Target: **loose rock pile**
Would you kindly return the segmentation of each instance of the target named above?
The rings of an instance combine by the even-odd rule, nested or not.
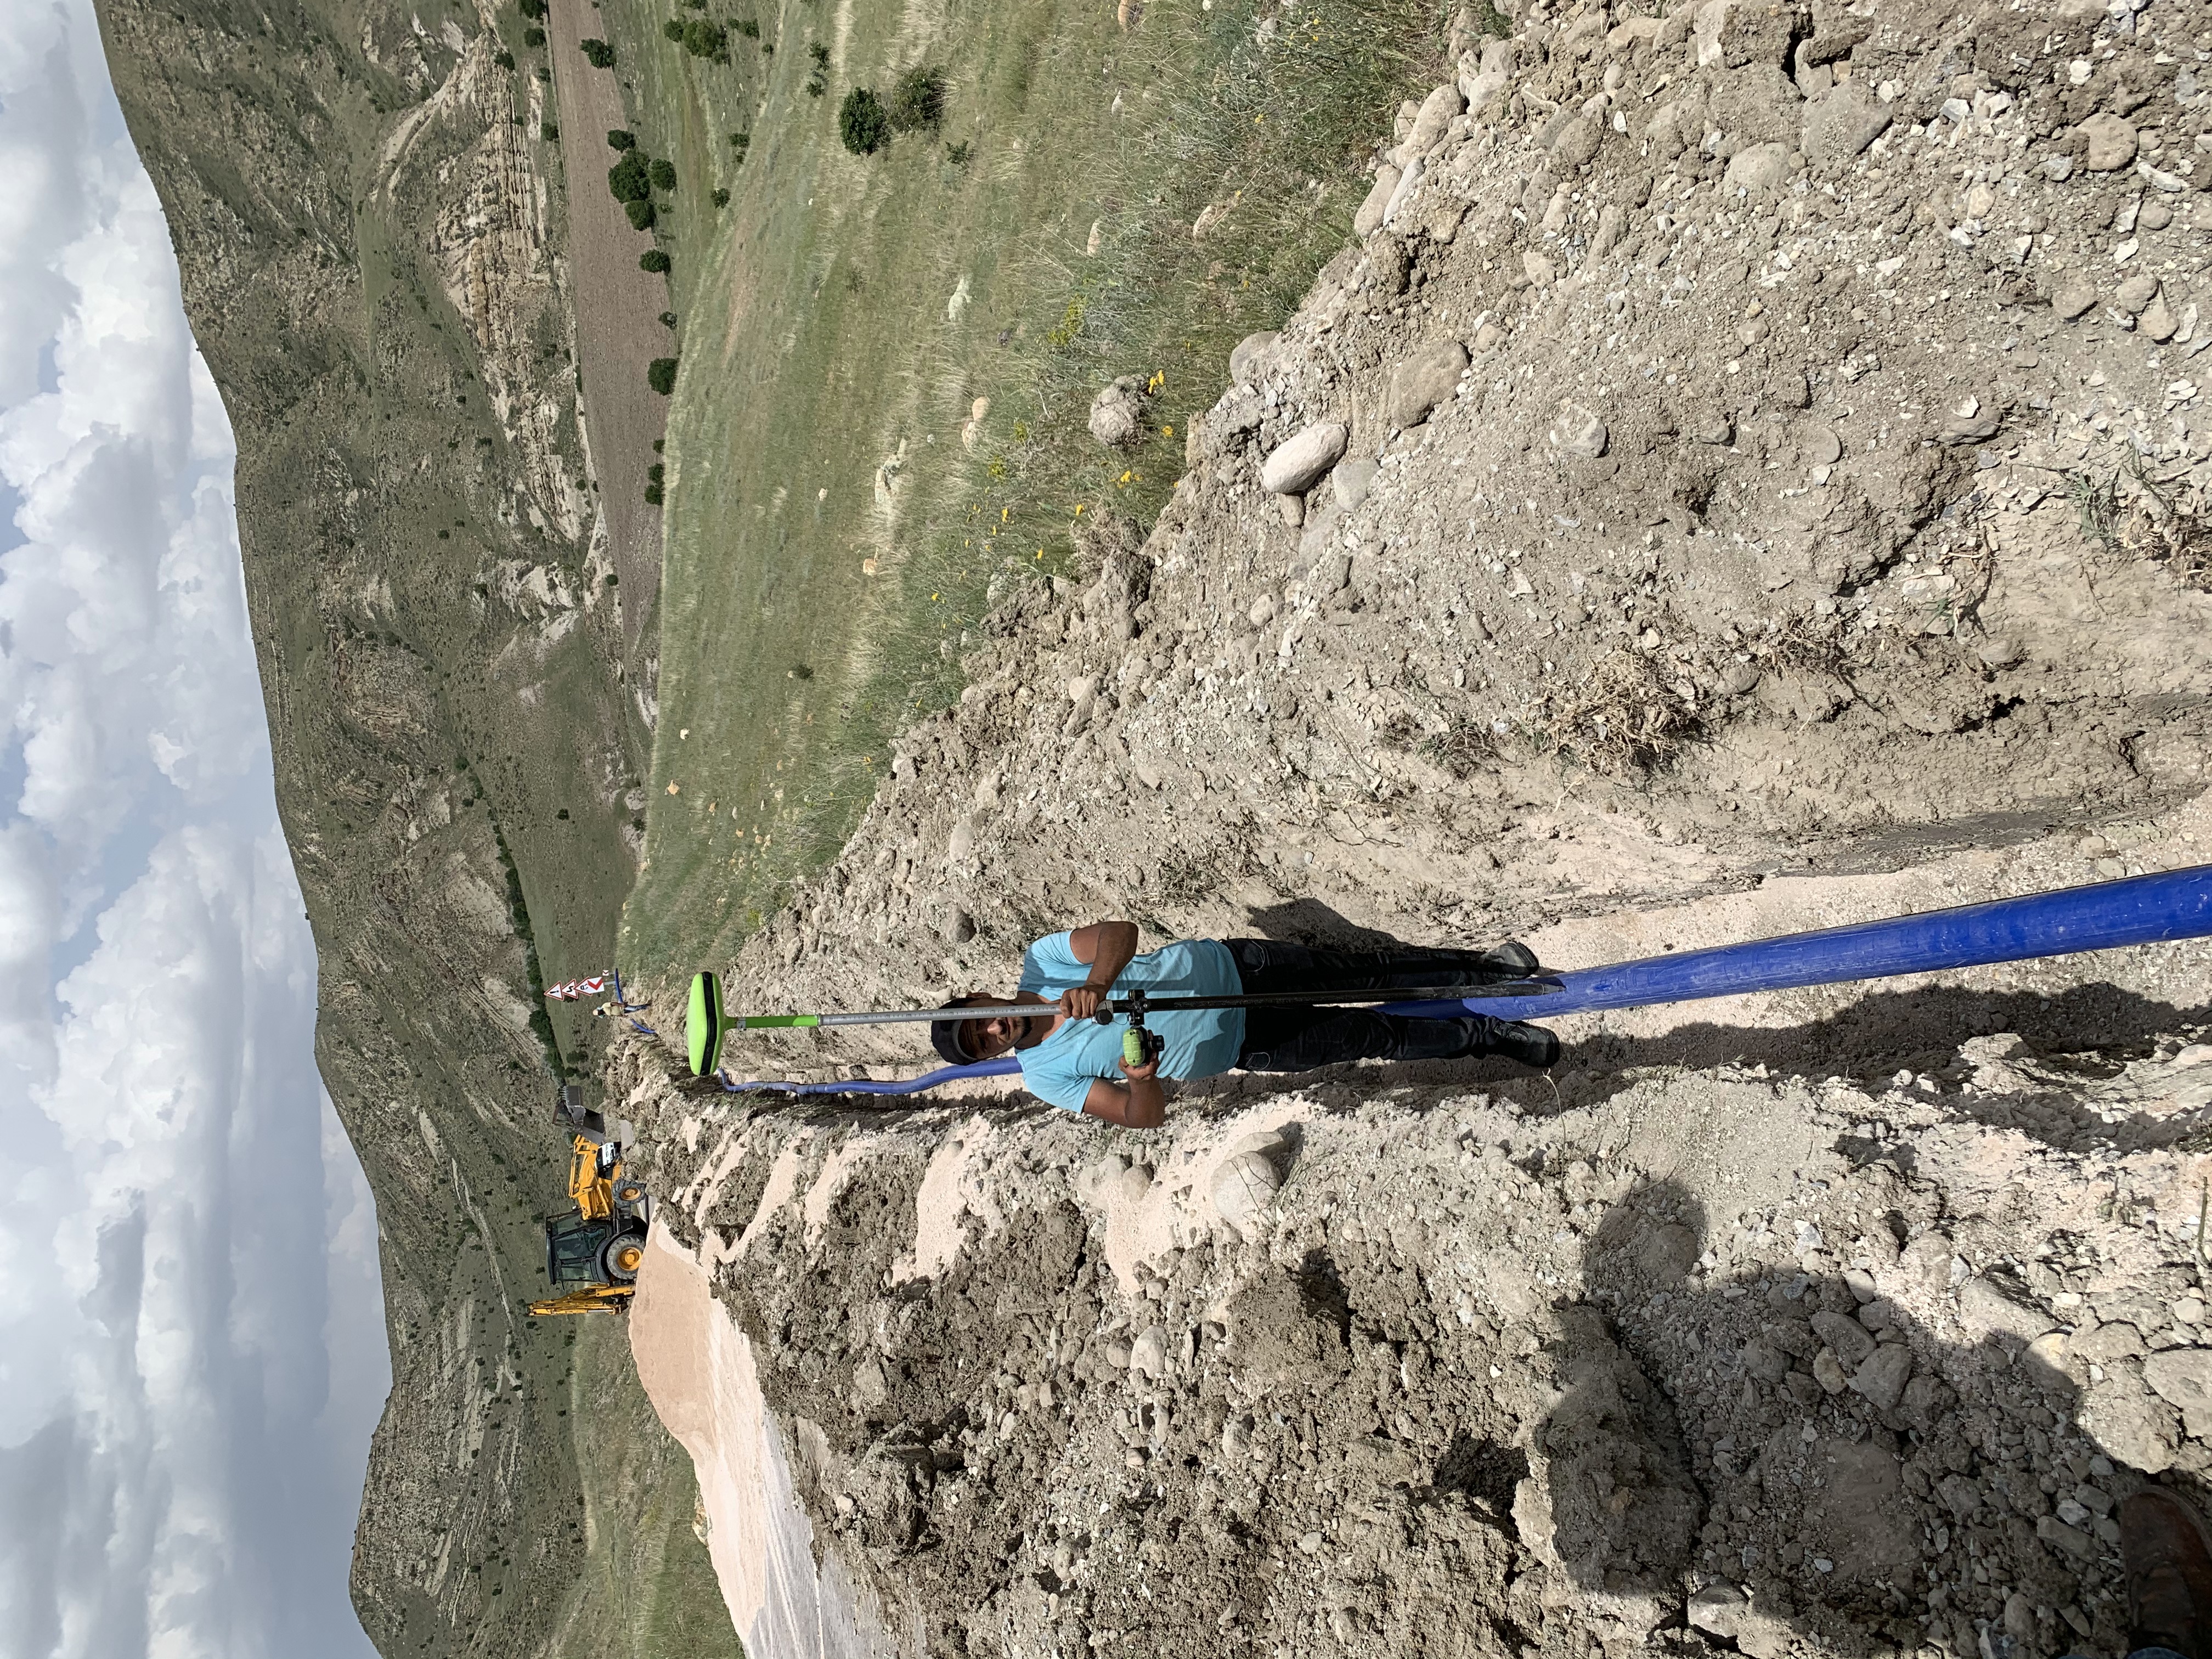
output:
[[[2212,621],[2200,510],[2212,440],[2195,416],[2197,299],[2212,211],[2159,181],[2212,179],[2191,130],[2211,121],[2185,15],[2016,12],[1961,21],[1905,8],[1808,15],[1708,8],[1668,21],[1531,11],[1518,35],[1462,57],[1460,82],[1409,108],[1361,214],[1370,234],[1330,264],[1297,317],[1234,355],[1230,391],[1189,427],[1192,471],[1148,541],[1098,526],[1090,580],[1012,590],[966,658],[974,679],[960,706],[915,728],[844,862],[775,921],[753,953],[782,994],[817,994],[806,963],[827,949],[845,995],[859,941],[973,927],[948,963],[860,948],[886,975],[868,994],[907,994],[1002,966],[1024,934],[1104,905],[1182,931],[1237,931],[1268,906],[1314,900],[1409,935],[1506,932],[1575,907],[1666,899],[1786,868],[1825,867],[2154,811],[2203,788]],[[2083,129],[2100,111],[2132,133],[2129,170],[2092,170]]]
[[[1049,1110],[879,1120],[681,1097],[649,1049],[632,1050],[620,1080],[659,1146],[654,1178],[679,1241],[719,1267],[718,1294],[747,1335],[817,1540],[930,1653],[1573,1651],[1656,1640],[1692,1651],[1719,1638],[1747,1654],[2120,1650],[2112,1504],[2153,1471],[2197,1480],[2212,1466],[2212,1349],[2193,1227],[2206,1158],[2165,1151],[2212,1098],[2212,1047],[2165,1048],[2115,1073],[2150,1147],[2062,1153],[2021,1124],[2081,1100],[2081,1083],[2009,1036],[1971,1042],[1943,1064],[1877,1085],[1744,1071],[1579,1079],[1589,1103],[1534,1110],[1539,1090],[1341,1082],[1178,1116],[1168,1130],[1115,1141]]]

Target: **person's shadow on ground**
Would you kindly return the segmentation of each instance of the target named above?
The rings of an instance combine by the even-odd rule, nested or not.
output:
[[[2182,1439],[2179,1414],[2144,1383],[2141,1349],[2173,1336],[2110,1322],[2069,1354],[2061,1341],[2022,1340],[2056,1323],[2027,1280],[2001,1263],[1969,1275],[1929,1214],[1936,1201],[1887,1170],[1860,1171],[1821,1199],[1819,1218],[1766,1219],[1779,1254],[1805,1248],[1802,1267],[1729,1273],[1714,1264],[1710,1221],[1695,1199],[1670,1181],[1640,1185],[1610,1205],[1584,1237],[1585,1296],[1564,1309],[1565,1395],[1532,1436],[1530,1476],[1514,1504],[1522,1542],[1584,1588],[1614,1597],[1687,1585],[1690,1624],[1759,1659],[1777,1659],[1800,1637],[1845,1654],[1932,1649],[1967,1659],[2040,1659],[2073,1650],[2121,1654],[2127,1644],[2113,1505],[2147,1478],[2106,1449],[2131,1444],[2161,1465]],[[2044,1285],[2087,1280],[2093,1243],[2059,1237],[2060,1253],[2034,1264]],[[1955,1306],[1973,1340],[1943,1336],[1905,1310],[1904,1304]],[[2145,1323],[2171,1323],[2148,1296],[2131,1304]],[[2181,1444],[2182,1462],[2204,1463],[2201,1447]],[[2160,1381],[2191,1368],[2166,1362]],[[2101,1379],[2086,1402],[2080,1379]]]
[[[1354,922],[1317,899],[1300,897],[1253,909],[1248,913],[1248,926],[1257,937],[1327,949],[1382,951],[1404,948],[1405,942],[1389,933]]]
[[[1573,1042],[1553,1077],[1561,1106],[1593,1106],[1636,1083],[1644,1067],[1669,1066],[1703,1070],[1728,1066],[1765,1067],[1771,1074],[1819,1079],[1838,1076],[1874,1083],[1900,1069],[1962,1078],[1972,1074],[1959,1064],[1961,1045],[2005,1033],[2064,1073],[2075,1088],[2118,1073],[2126,1060],[2142,1057],[2160,1036],[2203,1030],[2212,1009],[2178,1006],[2104,984],[2075,986],[2056,996],[1937,987],[1869,992],[1827,1018],[1793,1024],[1756,1028],[1694,1020],[1657,1036],[1585,1036]],[[2057,1091],[2045,1091],[2042,1109],[2015,1122],[2010,1100],[1998,1121],[2064,1148],[2112,1142],[2112,1129],[2093,1113],[2065,1109]],[[2153,1121],[2135,1124],[2137,1146],[2164,1145]],[[1515,1098],[1539,1109],[1548,1090],[1516,1089]]]

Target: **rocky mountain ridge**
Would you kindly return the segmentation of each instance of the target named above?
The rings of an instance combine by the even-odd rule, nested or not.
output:
[[[240,540],[275,754],[276,795],[320,954],[317,1060],[376,1194],[395,1388],[372,1449],[352,1588],[367,1630],[385,1651],[545,1651],[590,1549],[579,1528],[580,1463],[566,1411],[572,1352],[557,1334],[531,1330],[522,1306],[538,1276],[536,1228],[564,1153],[544,1109],[556,1081],[588,1044],[588,1022],[542,1012],[544,976],[602,968],[615,931],[604,872],[628,869],[626,793],[643,739],[622,711],[625,657],[603,550],[574,357],[556,149],[543,138],[544,54],[515,56],[492,8],[114,3],[99,11],[116,86],[176,244],[186,309],[234,427]]]

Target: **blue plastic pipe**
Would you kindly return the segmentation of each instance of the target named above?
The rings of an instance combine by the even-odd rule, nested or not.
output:
[[[1387,1012],[1411,1018],[1449,1018],[1467,1011],[1522,1020],[1987,965],[2086,951],[2212,936],[2212,865],[2089,885],[1559,974],[1561,991],[1537,997],[1417,1002],[1388,1006]]]
[[[723,1086],[727,1092],[768,1091],[804,1095],[824,1094],[902,1096],[919,1093],[946,1083],[960,1079],[1015,1074],[1020,1071],[1019,1060],[1011,1054],[982,1062],[941,1067],[915,1079],[895,1081],[858,1080],[815,1083],[761,1080],[737,1083],[722,1075]]]
[[[2212,937],[2212,866],[2202,866],[2089,885],[1559,974],[1562,990],[1542,996],[1385,1004],[1382,1012],[1415,1018],[1446,1018],[1470,1012],[1521,1020],[1960,969],[2150,943]],[[1018,1061],[1007,1056],[973,1065],[944,1067],[902,1082],[724,1083],[729,1091],[773,1090],[800,1094],[914,1094],[955,1079],[1018,1073]]]

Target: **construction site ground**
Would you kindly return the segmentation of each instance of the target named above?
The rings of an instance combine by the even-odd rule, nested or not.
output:
[[[2199,513],[2212,459],[2197,381],[2212,185],[2212,8],[1731,7],[1666,16],[1532,7],[1490,39],[1462,17],[1451,88],[1407,100],[1349,245],[1278,334],[1239,348],[1158,524],[1086,526],[1074,576],[1011,585],[967,645],[962,698],[907,731],[852,842],[728,962],[649,965],[665,1012],[690,965],[720,969],[742,1012],[913,1006],[1010,984],[1031,938],[1108,916],[1176,935],[1528,944],[1571,968],[2205,862],[2212,610]],[[699,1468],[714,1563],[748,1652],[1581,1655],[1628,1648],[2001,1659],[2124,1650],[2113,1505],[2147,1480],[2202,1494],[2212,1453],[2212,1298],[2203,1288],[2212,949],[2196,942],[1560,1021],[1567,1056],[1547,1075],[1488,1060],[1187,1084],[1160,1131],[1116,1132],[992,1085],[947,1101],[789,1100],[684,1084],[672,1019],[614,1050],[606,1079],[664,1208],[631,1330],[647,1389]],[[932,1063],[910,1028],[733,1042],[734,1077],[903,1077]],[[656,797],[647,848],[692,821]]]

